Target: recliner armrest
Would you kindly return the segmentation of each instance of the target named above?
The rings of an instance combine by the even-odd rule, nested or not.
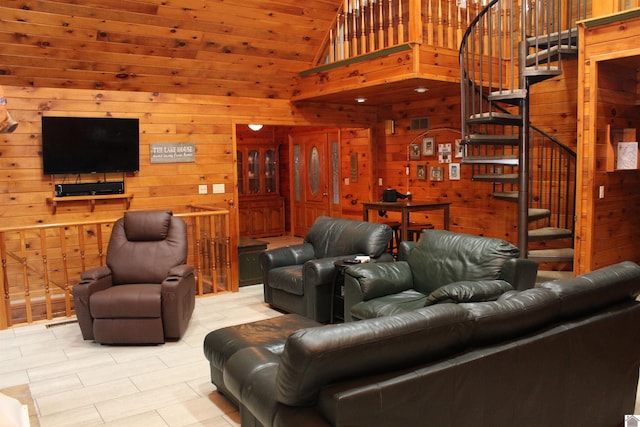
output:
[[[110,268],[106,266],[99,266],[87,270],[81,273],[81,278],[84,282],[84,280],[97,280],[111,275],[112,273]]]
[[[193,311],[195,304],[196,284],[192,266],[184,264],[172,268],[169,272],[169,276],[162,281],[161,286],[162,316],[165,338],[172,339],[176,339],[180,338],[186,329],[189,320]]]
[[[186,277],[190,275],[194,274],[194,267],[190,265],[186,264],[182,264],[182,265],[175,266],[169,270],[168,274],[167,272],[167,277]]]
[[[86,340],[93,339],[93,319],[90,312],[90,298],[95,292],[110,288],[113,284],[111,270],[105,266],[102,266],[93,268],[81,273],[81,281],[73,286],[74,308],[83,338]]]
[[[538,264],[534,261],[527,259],[508,259],[502,267],[499,278],[508,282],[513,286],[513,288],[519,291],[532,288],[535,286],[536,276],[537,276]]]
[[[315,252],[313,246],[309,243],[303,243],[301,244],[267,250],[263,251],[260,255],[260,264],[263,272],[267,272],[272,269],[283,266],[296,265],[300,265],[315,257]]]

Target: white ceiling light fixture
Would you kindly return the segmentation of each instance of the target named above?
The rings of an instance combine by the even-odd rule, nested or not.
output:
[[[355,98],[356,102],[361,103],[363,103],[367,101],[367,98],[361,97],[357,97],[359,98]]]
[[[261,124],[249,124],[248,126],[251,130],[256,131],[258,131],[262,129],[263,127],[263,125]]]
[[[415,92],[419,93],[423,94],[421,93],[426,93],[429,89],[424,87],[418,87],[414,89]]]

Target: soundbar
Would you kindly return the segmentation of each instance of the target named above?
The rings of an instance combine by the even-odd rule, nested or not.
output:
[[[55,184],[55,193],[56,197],[76,196],[97,195],[124,194],[124,182],[102,182],[100,183],[63,184]]]

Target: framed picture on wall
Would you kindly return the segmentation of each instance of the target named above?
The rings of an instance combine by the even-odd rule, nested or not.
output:
[[[410,160],[420,160],[420,148],[419,144],[410,144],[409,147]]]
[[[463,156],[464,151],[464,146],[461,139],[455,139],[455,158],[462,158]]]
[[[433,181],[443,181],[444,170],[443,167],[439,166],[434,166],[430,167],[430,180]]]
[[[440,163],[451,163],[452,152],[452,148],[451,143],[446,143],[444,144],[439,144],[438,149],[439,164]]]
[[[449,166],[449,179],[452,180],[460,180],[460,164],[458,163],[450,163]]]
[[[426,180],[427,171],[427,167],[426,165],[418,164],[416,168],[416,176],[418,180]]]
[[[432,137],[424,137],[422,141],[422,152],[423,156],[433,156],[435,153],[435,137],[431,136]]]

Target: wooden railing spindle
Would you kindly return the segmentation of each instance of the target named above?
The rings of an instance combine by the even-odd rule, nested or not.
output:
[[[72,312],[71,307],[71,291],[69,281],[68,263],[67,256],[66,228],[67,227],[60,227],[60,242],[62,258],[63,283],[65,306],[65,311],[67,316],[71,315]]]
[[[46,316],[49,320],[53,318],[53,311],[51,298],[49,269],[47,257],[48,257],[47,241],[46,234],[46,229],[40,229],[40,240],[41,252],[43,271],[43,276],[45,298]]]
[[[367,10],[368,15],[369,19],[369,42],[370,50],[373,51],[376,49],[375,42],[375,0],[370,0]]]
[[[27,246],[25,234],[25,231],[20,231],[19,235],[20,239],[20,263],[22,267],[23,280],[24,286],[24,295],[25,307],[27,320],[30,324],[33,320],[32,311],[30,289],[30,284],[29,279],[27,259]]]
[[[0,256],[2,271],[2,279],[3,301],[2,308],[0,311],[1,316],[0,319],[0,329],[5,329],[12,325],[11,307],[10,288],[8,277],[7,257],[7,253],[5,241],[5,233],[0,231]]]
[[[393,10],[393,0],[388,0],[388,8],[387,25],[388,23],[387,32],[387,38],[388,42],[387,46],[393,46],[394,44],[394,19]]]
[[[378,49],[382,49],[385,48],[385,38],[384,15],[384,9],[383,0],[378,0],[379,8],[378,32]]]
[[[404,20],[402,4],[402,0],[398,0],[398,21],[397,30],[398,40],[397,44],[401,44],[404,43]]]
[[[196,280],[197,294],[202,296],[203,292],[203,281],[202,262],[204,255],[204,251],[201,239],[202,235],[201,225],[198,217],[194,219],[194,233],[193,240],[195,243],[195,254],[198,254],[195,258],[195,263],[194,268],[196,276]]]

